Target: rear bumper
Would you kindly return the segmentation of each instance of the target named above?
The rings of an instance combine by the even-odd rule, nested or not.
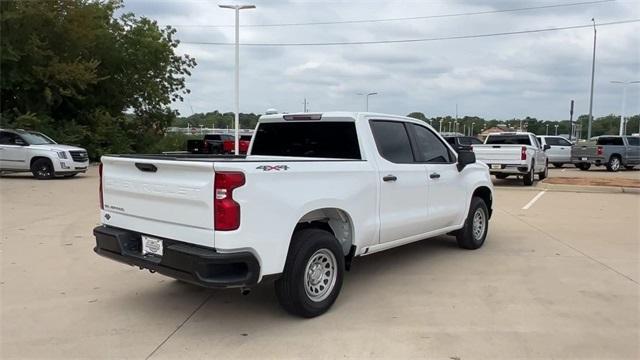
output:
[[[572,157],[571,162],[574,164],[595,164],[593,165],[599,166],[604,165],[605,161],[604,162],[604,157],[591,157],[585,156],[587,157]]]
[[[489,170],[492,175],[497,174],[527,174],[530,169],[528,164],[504,164],[496,165],[492,166],[491,164],[486,164],[489,166]],[[500,168],[496,168],[495,166],[500,166]]]
[[[170,277],[209,288],[221,288],[251,286],[257,284],[260,272],[260,266],[256,257],[248,251],[231,253],[219,253],[213,249],[163,238],[163,256],[149,255],[141,255],[141,234],[118,228],[103,226],[95,227],[93,232],[96,239],[96,246],[93,250],[99,255],[130,265],[148,269]]]

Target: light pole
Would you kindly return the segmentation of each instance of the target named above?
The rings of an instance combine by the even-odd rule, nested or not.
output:
[[[546,124],[546,134],[548,137],[549,125],[549,124]]]
[[[220,8],[231,9],[235,10],[235,80],[234,97],[235,119],[235,145],[234,147],[236,155],[239,155],[239,14],[240,10],[249,9],[253,9],[256,7],[253,5],[219,5]]]
[[[472,122],[471,124],[470,135],[471,136],[475,135],[473,134],[473,130],[475,123],[476,122]]]
[[[558,134],[558,126],[559,126],[557,123],[555,126],[554,124],[555,130],[555,136],[559,135]]]
[[[376,95],[379,93],[375,92],[370,92],[368,93],[357,93],[357,95],[365,96],[366,111],[368,112],[369,104],[369,96]]]
[[[591,136],[592,125],[593,115],[593,101],[594,83],[595,67],[596,45],[596,35],[597,35],[595,19],[592,18],[594,33],[593,49],[592,66],[590,97],[589,111],[588,120],[588,133],[587,140],[590,140]]]
[[[623,86],[622,106],[621,110],[620,121],[620,127],[619,134],[620,136],[625,135],[626,131],[625,114],[626,92],[627,86],[630,84],[636,84],[640,83],[640,81],[611,81],[611,83],[615,84],[619,84]]]

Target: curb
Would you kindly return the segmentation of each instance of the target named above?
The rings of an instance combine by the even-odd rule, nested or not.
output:
[[[525,187],[526,186],[518,187],[509,187],[494,185],[496,189],[506,190],[527,191],[543,191],[541,190],[556,192],[594,193],[617,193],[640,194],[640,188],[621,187],[611,186],[587,186],[556,184],[547,184],[538,182],[535,186]]]

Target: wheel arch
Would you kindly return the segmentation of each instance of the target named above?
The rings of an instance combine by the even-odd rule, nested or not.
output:
[[[489,213],[489,217],[490,219],[492,214],[493,208],[492,210],[493,197],[492,192],[490,188],[486,186],[478,186],[474,191],[472,195],[472,199],[474,197],[478,197],[482,199],[484,199],[483,200],[487,206]]]
[[[343,252],[345,256],[349,255],[352,251],[352,247],[354,244],[354,227],[352,218],[344,209],[328,207],[313,210],[308,212],[300,218],[297,222],[292,235],[303,229],[314,228],[325,230],[333,234],[341,245]]]
[[[37,161],[41,159],[45,159],[51,162],[52,166],[53,164],[53,160],[50,158],[46,156],[39,155],[35,155],[37,156],[33,156],[30,160],[29,167],[30,170],[32,168],[33,164]]]

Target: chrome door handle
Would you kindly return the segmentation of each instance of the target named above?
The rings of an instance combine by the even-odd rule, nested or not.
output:
[[[432,179],[436,179],[440,178],[440,174],[436,173],[432,173],[428,176]]]
[[[397,179],[397,177],[396,176],[389,174],[391,175],[388,175],[383,177],[383,181],[388,182],[392,181],[396,181]]]

